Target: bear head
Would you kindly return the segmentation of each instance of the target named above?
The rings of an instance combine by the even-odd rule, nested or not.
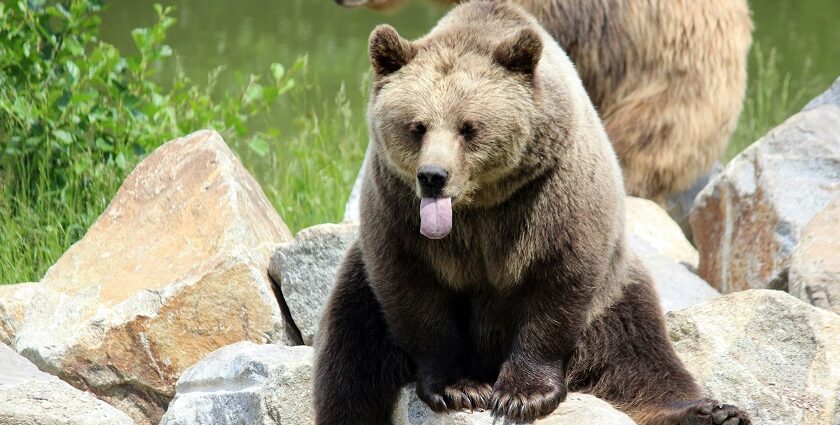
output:
[[[536,141],[542,111],[536,100],[536,71],[543,52],[543,43],[540,33],[528,26],[513,27],[502,37],[488,34],[482,35],[459,26],[449,31],[436,31],[429,37],[413,42],[403,39],[394,28],[383,24],[374,30],[369,40],[369,52],[374,74],[374,80],[369,111],[369,122],[372,136],[391,171],[413,188],[418,198],[426,203],[446,199],[452,207],[491,206],[504,200],[505,190],[499,190],[499,184],[512,175],[522,173],[522,163]]]

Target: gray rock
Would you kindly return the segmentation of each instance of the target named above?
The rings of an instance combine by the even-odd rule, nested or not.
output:
[[[755,424],[778,425],[840,424],[840,320],[840,316],[809,305],[782,291],[764,290],[748,290],[721,297],[703,304],[668,314],[670,336],[676,350],[690,372],[696,377],[711,397],[739,406],[750,413]]]
[[[269,273],[279,285],[293,321],[300,332],[304,343],[312,346],[316,332],[321,311],[334,284],[337,270],[349,246],[358,237],[358,224],[321,224],[300,231],[292,242],[280,244],[274,251],[269,266]]]
[[[21,284],[0,285],[0,342],[12,346],[16,338],[17,333],[23,320],[26,306],[29,302],[38,286],[38,283],[19,283]]]
[[[304,346],[260,345],[249,342],[241,342],[218,349],[184,372],[177,382],[175,396],[160,425],[258,425],[313,424],[314,420],[311,393],[313,348]]]
[[[814,109],[820,106],[831,104],[840,107],[840,77],[838,77],[830,88],[828,89],[819,96],[811,100],[803,109],[803,111]]]
[[[720,296],[719,292],[691,271],[684,265],[662,254],[640,238],[630,235],[629,240],[630,246],[633,251],[642,261],[653,278],[662,307],[665,312],[686,308],[710,299]]]
[[[788,270],[794,249],[799,241],[802,228],[820,211],[840,195],[840,107],[825,105],[795,115],[769,133],[730,162],[722,173],[701,192],[691,216],[694,239],[700,253],[699,275],[714,287],[725,293],[752,288],[788,289]]]
[[[634,421],[623,413],[617,410],[608,403],[593,396],[579,393],[571,393],[565,401],[549,416],[532,423],[536,425],[635,425]],[[413,386],[409,386],[404,389],[396,410],[394,414],[394,425],[513,425],[501,420],[494,420],[489,412],[477,412],[473,413],[463,412],[448,414],[437,414],[432,411],[417,397]]]
[[[370,158],[372,154],[372,147],[369,143],[365,153],[365,157],[356,178],[350,195],[345,206],[345,211],[343,219],[346,222],[359,222],[359,216],[361,189],[362,183],[364,179],[364,175],[370,161]]]
[[[840,199],[837,199],[815,216],[803,230],[800,242],[794,250],[789,276],[789,293],[815,306],[840,313]]]
[[[133,424],[132,420],[125,414],[90,394],[76,389],[57,378],[42,372],[32,363],[16,353],[5,344],[0,343],[0,424],[7,425],[100,425]]]

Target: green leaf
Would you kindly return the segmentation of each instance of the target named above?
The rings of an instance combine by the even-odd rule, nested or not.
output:
[[[254,137],[249,141],[248,146],[251,150],[261,157],[267,155],[269,151],[269,146],[266,141],[256,137]]]
[[[252,103],[257,100],[261,98],[263,94],[263,86],[257,82],[253,82],[249,85],[244,97],[244,103],[247,105]]]
[[[276,63],[272,63],[270,67],[273,76],[276,81],[280,80],[284,77],[285,73],[285,68],[282,64]]]
[[[117,166],[120,170],[126,170],[127,165],[125,156],[123,153],[119,153],[115,158],[115,162]]]
[[[71,78],[74,83],[79,81],[80,72],[79,68],[74,62],[70,61],[68,61],[65,65],[66,68],[68,73],[69,73]]]
[[[73,136],[68,132],[64,130],[58,129],[57,129],[53,131],[53,136],[61,142],[67,145],[69,145],[73,143]]]
[[[97,138],[95,144],[95,145],[98,149],[103,151],[106,152],[113,152],[113,147],[112,145],[101,138]]]

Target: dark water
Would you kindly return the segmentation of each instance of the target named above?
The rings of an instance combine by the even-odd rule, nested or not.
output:
[[[339,7],[331,0],[240,0],[236,1],[170,0],[161,3],[175,5],[178,23],[170,32],[169,43],[178,54],[187,74],[201,81],[208,71],[220,65],[228,66],[227,82],[232,84],[236,73],[266,72],[272,62],[290,64],[300,55],[309,55],[309,77],[314,87],[308,95],[330,103],[341,84],[345,84],[354,109],[361,113],[364,98],[363,77],[368,68],[366,45],[368,34],[375,25],[384,22],[394,25],[404,37],[413,38],[425,33],[446,10],[418,1],[396,13],[386,14],[364,10],[350,10]],[[754,50],[760,50],[766,59],[774,50],[779,75],[790,78],[790,91],[802,94],[794,103],[802,103],[829,85],[840,73],[840,0],[757,0],[750,3],[755,23]],[[153,0],[111,2],[103,18],[103,37],[123,49],[133,49],[129,30],[154,23]],[[755,80],[760,64],[753,53],[750,64],[750,77]],[[758,90],[754,83],[750,91]]]

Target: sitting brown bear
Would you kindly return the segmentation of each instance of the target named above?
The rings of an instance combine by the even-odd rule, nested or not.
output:
[[[560,44],[573,60],[588,92],[599,113],[622,166],[628,195],[650,198],[662,204],[668,197],[690,188],[697,179],[703,177],[720,157],[736,124],[742,107],[746,84],[747,53],[751,42],[752,25],[746,0],[671,1],[667,0],[498,0],[517,4],[533,15]],[[336,0],[346,6],[363,6],[379,9],[392,9],[406,0]],[[456,3],[461,0],[441,0],[446,3]]]
[[[414,380],[419,397],[436,411],[485,408],[513,420],[529,420],[549,414],[566,398],[567,390],[587,392],[611,402],[641,424],[750,424],[746,412],[705,398],[670,346],[661,310],[648,273],[628,248],[624,233],[624,193],[619,166],[604,129],[570,60],[547,32],[527,13],[511,5],[476,0],[453,9],[427,36],[413,42],[402,39],[391,26],[379,26],[371,35],[369,49],[375,75],[368,114],[373,150],[363,184],[360,239],[349,249],[322,319],[318,340],[314,392],[317,425],[388,425],[401,387]]]

